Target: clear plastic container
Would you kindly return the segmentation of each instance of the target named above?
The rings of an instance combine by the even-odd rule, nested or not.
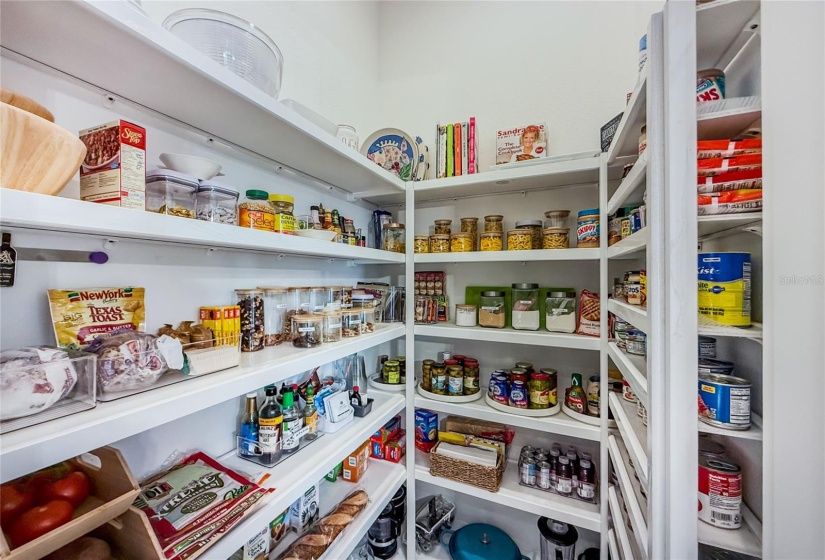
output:
[[[342,320],[342,335],[344,338],[360,336],[361,332],[361,325],[362,309],[346,309],[341,312]]]
[[[323,313],[323,342],[328,343],[340,341],[342,337],[342,313],[339,311],[328,311]]]
[[[484,225],[484,232],[492,232],[503,233],[503,215],[489,215],[484,217],[485,222]]]
[[[450,234],[436,234],[429,237],[430,248],[429,253],[450,253]]]
[[[241,351],[246,352],[258,351],[264,348],[265,327],[264,306],[264,291],[259,289],[235,289],[236,303],[240,308],[241,340]]]
[[[541,220],[523,220],[515,223],[515,229],[526,229],[530,231],[531,235],[531,249],[542,249],[542,236],[543,224]]]
[[[196,216],[198,220],[234,225],[238,224],[237,206],[240,195],[237,191],[228,186],[212,181],[200,181],[196,196]]]
[[[383,225],[382,245],[383,250],[398,253],[405,253],[405,238],[406,234],[404,224],[392,222]]]
[[[539,285],[532,283],[516,283],[512,285],[512,327],[517,330],[538,330],[540,325],[539,296]]]
[[[284,334],[284,329],[287,312],[287,298],[288,292],[286,288],[276,287],[271,288],[267,287],[263,289],[264,297],[264,306],[265,328],[264,342],[265,346],[272,346],[280,344],[288,339]]]
[[[242,227],[274,232],[274,210],[268,199],[269,194],[265,191],[252,189],[246,191],[245,197],[238,205],[238,224]]]
[[[146,210],[153,212],[182,217],[195,218],[195,199],[199,184],[196,178],[179,172],[167,169],[155,169],[147,173],[145,190],[146,194]]]
[[[545,227],[550,228],[569,228],[568,219],[570,214],[570,210],[551,210],[544,213],[546,219],[547,219]]]
[[[499,232],[485,232],[480,235],[480,251],[501,251],[503,248],[503,234]]]
[[[322,345],[323,331],[322,316],[314,315],[297,315],[291,318],[292,326],[292,341],[294,347],[303,348],[313,348]]]
[[[483,327],[494,328],[504,328],[506,324],[505,292],[501,291],[483,291],[480,295],[480,303],[478,313],[478,324]]]
[[[269,200],[274,212],[274,231],[276,232],[293,235],[296,228],[295,223],[295,218],[293,214],[294,204],[294,199],[291,195],[283,194],[269,194]]]
[[[545,323],[547,331],[556,332],[572,333],[575,331],[577,318],[576,311],[576,292],[572,290],[566,291],[554,291],[548,292],[545,303],[546,313]]]
[[[434,234],[439,235],[451,235],[451,226],[452,220],[444,219],[435,220]]]

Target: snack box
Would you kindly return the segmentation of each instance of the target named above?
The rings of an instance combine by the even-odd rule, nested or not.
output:
[[[736,141],[727,139],[715,140],[706,140],[697,142],[697,159],[720,158],[724,158],[735,157],[748,154],[761,153],[762,149],[762,138],[750,138]]]
[[[275,549],[277,545],[286,535],[289,529],[289,508],[287,508],[277,517],[269,523],[269,529],[270,541],[269,550],[271,551]]]
[[[291,506],[289,512],[289,520],[290,528],[297,532],[298,534],[302,534],[320,515],[320,497],[317,486],[313,485],[300,497]]]
[[[370,446],[370,442],[366,441],[357,450],[346,458],[343,464],[342,473],[343,480],[350,482],[358,482],[365,472],[369,464]]]
[[[398,434],[385,444],[384,455],[385,460],[397,463],[402,459],[406,451],[406,432],[402,429]]]
[[[416,445],[420,442],[424,444],[433,444],[438,441],[438,417],[437,413],[424,409],[416,409],[414,418],[415,430],[415,437]]]
[[[372,436],[370,439],[370,457],[381,460],[385,459],[384,454],[384,450],[385,442],[381,441],[380,437]]]
[[[697,162],[697,168],[699,177],[713,176],[738,171],[743,171],[757,169],[761,169],[762,163],[762,156],[761,152],[730,158],[715,158],[699,159]]]
[[[145,210],[146,136],[146,129],[123,120],[119,120],[80,131],[79,138],[87,146],[87,154],[81,165],[80,174],[80,200],[101,203],[141,210]]]
[[[402,421],[401,416],[397,415],[376,432],[370,439],[379,441],[383,445],[401,429]]]
[[[268,527],[264,527],[243,546],[242,555],[243,560],[264,560],[268,557],[270,543]]]
[[[343,463],[339,463],[328,473],[324,477],[327,481],[335,483],[341,475],[343,466]]]

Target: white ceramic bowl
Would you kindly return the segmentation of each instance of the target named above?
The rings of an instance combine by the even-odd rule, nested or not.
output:
[[[168,168],[194,177],[201,180],[207,180],[211,179],[220,173],[222,166],[216,162],[201,157],[182,154],[164,153],[158,156],[162,163]]]
[[[336,235],[336,231],[326,230],[321,230],[310,229],[306,230],[295,230],[295,235],[308,238],[324,241],[332,241]]]

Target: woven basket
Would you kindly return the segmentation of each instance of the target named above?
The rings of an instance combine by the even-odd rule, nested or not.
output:
[[[439,444],[433,448],[430,454],[431,462],[430,475],[439,476],[474,486],[493,492],[497,492],[501,484],[506,462],[505,457],[499,453],[496,467],[488,467],[441,455],[436,452]],[[491,440],[490,443],[499,443]]]

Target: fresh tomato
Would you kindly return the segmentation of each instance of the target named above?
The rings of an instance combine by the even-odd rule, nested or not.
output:
[[[27,486],[35,490],[51,482],[64,478],[77,469],[70,463],[65,461],[40,470],[21,479]]]
[[[90,490],[89,480],[87,475],[81,471],[76,471],[63,478],[46,484],[37,490],[38,503],[42,504],[57,500],[64,500],[69,502],[75,508],[79,507],[88,497]]]
[[[0,525],[7,529],[17,518],[34,505],[34,497],[32,493],[25,491],[12,483],[0,485]]]
[[[69,522],[72,518],[74,509],[69,501],[61,500],[55,500],[44,505],[35,507],[23,513],[11,527],[9,534],[12,546],[16,548],[34,540],[60,526]]]

